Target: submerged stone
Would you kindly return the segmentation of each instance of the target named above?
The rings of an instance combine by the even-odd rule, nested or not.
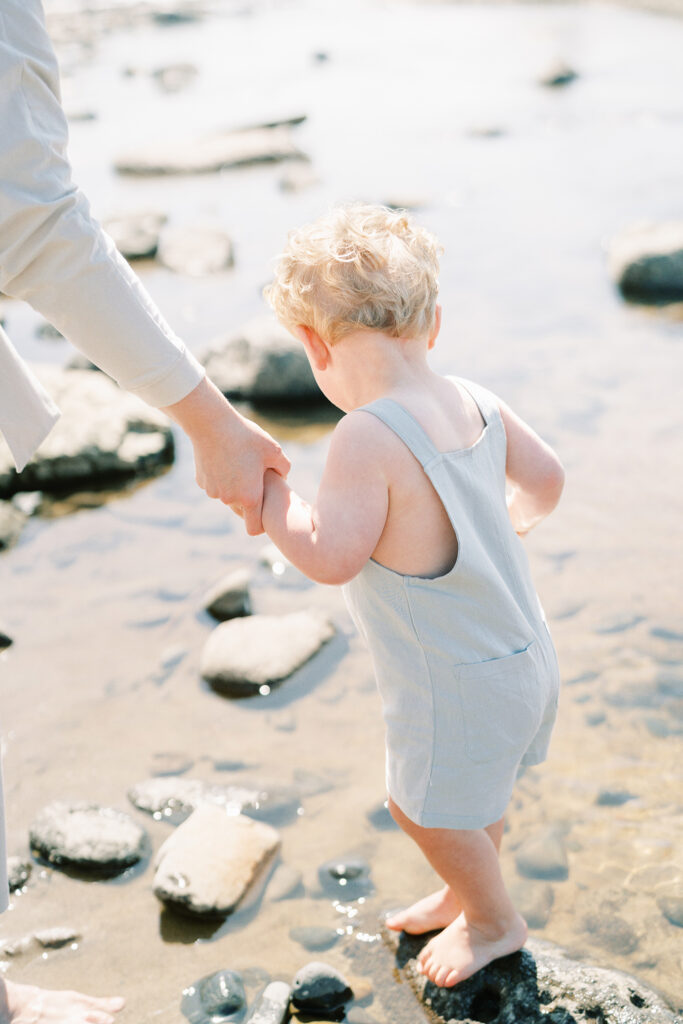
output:
[[[184,990],[181,1005],[181,1011],[192,1024],[230,1024],[243,1021],[247,1006],[246,995],[242,978],[236,971],[222,970],[204,977]]]
[[[342,857],[327,861],[318,867],[318,875],[324,894],[334,898],[349,900],[357,899],[372,892],[374,887],[370,878],[370,867],[366,860],[359,857]]]
[[[162,819],[177,823],[186,819],[196,808],[205,803],[216,805],[233,814],[242,813],[249,817],[274,823],[283,823],[296,817],[300,806],[300,797],[297,790],[287,785],[245,782],[241,785],[224,785],[205,782],[201,780],[166,775],[152,777],[137,784],[130,789],[128,795],[134,806],[158,819]]]
[[[515,859],[518,872],[525,877],[534,879],[562,881],[568,877],[569,869],[565,845],[561,836],[553,828],[542,833],[525,840],[517,850]]]
[[[339,939],[339,935],[336,929],[319,926],[298,926],[290,929],[289,934],[290,938],[301,945],[307,950],[312,952],[319,951],[323,951],[329,949],[337,943]]]
[[[145,831],[125,812],[87,802],[54,802],[43,809],[33,822],[29,833],[31,847],[46,860],[57,866],[73,866],[87,869],[122,870],[140,860],[146,850],[147,840]]]

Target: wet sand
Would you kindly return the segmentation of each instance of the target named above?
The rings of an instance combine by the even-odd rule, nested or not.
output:
[[[331,5],[291,4],[238,16],[215,11],[198,23],[109,33],[89,56],[77,43],[63,46],[65,104],[93,106],[99,117],[72,125],[71,158],[99,216],[148,205],[168,211],[174,223],[223,223],[236,242],[235,270],[195,281],[149,265],[143,278],[174,326],[195,349],[261,310],[259,290],[286,231],[336,199],[424,195],[420,217],[445,243],[441,288],[445,323],[434,357],[436,367],[480,380],[497,391],[556,447],[567,467],[567,489],[559,510],[527,541],[537,584],[556,640],[566,684],[549,762],[525,774],[513,798],[502,859],[507,880],[516,885],[515,850],[526,838],[552,825],[564,835],[569,861],[568,880],[550,883],[555,899],[542,935],[596,961],[634,972],[681,1004],[681,932],[662,915],[656,898],[681,891],[681,710],[683,639],[680,615],[683,427],[680,398],[681,310],[647,310],[623,304],[607,279],[604,243],[633,220],[674,218],[680,208],[683,22],[614,8]],[[2,936],[19,936],[39,927],[69,923],[84,933],[78,948],[21,956],[4,965],[13,979],[128,995],[124,1020],[180,1019],[181,988],[215,968],[256,966],[286,978],[310,958],[345,964],[335,951],[311,956],[287,936],[295,924],[352,925],[353,919],[314,892],[319,863],[352,850],[369,859],[376,890],[366,910],[406,903],[434,886],[432,874],[400,833],[375,830],[365,816],[383,797],[382,727],[369,664],[336,590],[310,584],[291,569],[278,579],[258,563],[264,538],[245,538],[237,521],[195,489],[189,445],[178,436],[178,458],[168,473],[109,502],[31,521],[17,547],[0,556],[0,616],[16,644],[0,658],[10,853],[26,853],[27,829],[36,812],[51,799],[88,799],[125,808],[128,787],[151,773],[158,753],[177,752],[195,763],[186,775],[231,782],[248,777],[293,782],[312,772],[333,788],[302,799],[303,814],[282,828],[282,861],[303,870],[307,896],[236,915],[219,928],[194,926],[159,910],[148,864],[119,881],[89,883],[36,867],[34,881],[1,922]],[[201,610],[202,593],[229,567],[253,567],[255,611],[276,613],[314,606],[330,612],[338,637],[296,677],[262,699],[231,703],[209,691],[198,679],[199,654],[213,624]],[[322,184],[293,196],[279,190],[283,166],[250,168],[192,179],[118,179],[110,167],[118,152],[153,132],[182,134],[301,112],[310,115],[295,137],[311,157]],[[301,493],[312,495],[324,459],[330,423],[292,424],[272,413],[261,420],[285,442]],[[62,363],[72,355],[66,343],[34,339],[35,315],[12,302],[5,307],[9,334],[30,358]],[[123,67],[151,68],[177,60],[194,60],[201,74],[187,91],[165,96],[145,73],[123,78]],[[540,89],[536,77],[558,56],[575,66],[581,77],[563,92]],[[595,803],[601,790],[626,790],[633,797],[618,807]],[[170,826],[134,812],[159,847]],[[184,654],[170,675],[160,668],[164,657]],[[470,134],[483,126],[501,128],[498,138]],[[242,766],[217,772],[216,761]]]

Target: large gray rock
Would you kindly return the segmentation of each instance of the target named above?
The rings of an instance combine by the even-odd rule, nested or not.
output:
[[[146,832],[129,815],[118,810],[86,802],[54,802],[43,809],[33,822],[29,834],[31,847],[50,863],[60,866],[71,866],[96,870],[121,870],[137,862],[144,854],[147,844]]]
[[[609,261],[611,275],[624,296],[644,303],[661,304],[683,301],[683,221],[658,224],[642,224],[634,227],[615,238],[610,248]]]
[[[157,260],[169,269],[179,273],[197,277],[220,272],[233,266],[234,260],[232,241],[225,232],[216,228],[201,226],[175,226],[164,229],[160,234],[157,255]]]
[[[27,519],[26,514],[16,507],[10,502],[4,501],[0,501],[0,550],[11,547],[18,539]]]
[[[42,368],[37,374],[60,408],[62,416],[23,472],[17,475],[6,443],[0,438],[0,499],[21,491],[51,491],[69,489],[153,472],[173,459],[173,436],[167,418],[132,395],[122,391],[106,375],[75,370],[66,371],[53,368]]]
[[[529,940],[522,951],[494,962],[454,988],[439,988],[417,972],[415,958],[428,937],[397,936],[387,930],[382,933],[386,943],[396,951],[396,963],[410,983],[416,995],[434,1014],[437,1021],[458,1022],[486,1021],[495,1024],[579,1024],[599,1021],[603,1024],[675,1024],[681,1020],[656,992],[637,979],[619,971],[600,968],[574,959],[561,948],[540,940]]]
[[[215,342],[204,356],[203,361],[209,376],[227,397],[270,402],[307,401],[321,401],[322,395],[314,378],[302,345],[271,316],[262,316],[248,323],[239,331]]]
[[[128,260],[153,258],[157,251],[160,233],[167,220],[167,215],[156,211],[141,211],[115,215],[107,219],[103,225],[106,230],[113,240],[120,253]]]
[[[202,677],[215,689],[228,696],[239,697],[268,692],[272,685],[288,677],[312,657],[334,635],[334,626],[317,612],[303,611],[281,616],[256,615],[222,623],[210,635],[202,652],[200,668]]]
[[[249,586],[251,577],[248,569],[238,569],[229,573],[216,583],[206,594],[204,600],[204,607],[215,618],[220,621],[225,621],[232,618],[246,616],[251,614],[251,600]]]
[[[203,803],[209,803],[220,807],[233,814],[242,813],[251,818],[278,823],[296,817],[300,804],[300,797],[296,790],[289,786],[262,784],[224,785],[208,783],[201,780],[173,777],[153,777],[137,784],[129,790],[129,798],[135,807],[151,815],[158,820],[170,820],[176,823],[184,820]]]
[[[272,128],[252,128],[244,130],[219,133],[200,139],[159,141],[129,154],[122,155],[115,163],[116,171],[124,174],[149,175],[190,174],[216,172],[226,168],[265,162],[275,162],[290,159],[305,159],[304,155],[295,145],[288,125],[279,125]]]
[[[156,870],[153,883],[154,892],[159,900],[175,909],[194,915],[212,917],[224,917],[233,911],[279,846],[279,833],[270,826],[241,815],[229,815],[221,807],[203,803],[161,846],[155,862]]]

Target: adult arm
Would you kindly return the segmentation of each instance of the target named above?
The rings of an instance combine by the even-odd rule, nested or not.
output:
[[[565,473],[559,458],[550,446],[540,438],[538,434],[503,402],[498,402],[507,438],[506,476],[510,489],[508,507],[515,530],[522,536],[544,519],[558,504],[564,485]]]

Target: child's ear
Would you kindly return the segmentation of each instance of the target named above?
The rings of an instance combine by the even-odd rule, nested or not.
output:
[[[434,324],[428,342],[428,348],[432,349],[434,346],[441,327],[442,307],[437,304],[435,310]]]
[[[330,361],[330,357],[331,353],[327,344],[317,333],[314,329],[304,325],[297,325],[292,329],[292,333],[299,339],[304,346],[309,359],[314,368],[321,371],[326,369]]]

